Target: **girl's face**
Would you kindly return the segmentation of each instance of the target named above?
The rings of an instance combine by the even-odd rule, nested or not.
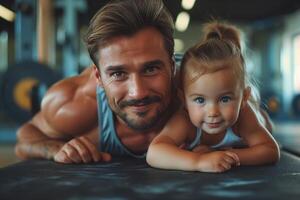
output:
[[[186,105],[190,118],[192,122],[196,127],[200,128],[209,134],[216,134],[221,133],[231,126],[237,121],[242,102],[246,102],[248,95],[246,91],[241,86],[240,82],[234,75],[231,69],[222,69],[212,73],[208,73],[200,76],[196,81],[190,84],[185,86],[185,99]]]

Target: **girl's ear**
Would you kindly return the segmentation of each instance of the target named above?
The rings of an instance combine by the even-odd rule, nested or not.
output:
[[[102,80],[101,78],[99,69],[95,66],[97,65],[93,65],[93,72],[97,82],[100,87],[104,86],[103,85]]]
[[[247,104],[247,102],[249,99],[251,95],[251,89],[248,85],[243,91],[242,107],[242,108],[246,106],[245,105]]]

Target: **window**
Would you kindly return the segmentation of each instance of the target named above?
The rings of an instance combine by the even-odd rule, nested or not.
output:
[[[300,93],[300,34],[297,34],[293,39],[293,86],[294,90],[296,93]]]

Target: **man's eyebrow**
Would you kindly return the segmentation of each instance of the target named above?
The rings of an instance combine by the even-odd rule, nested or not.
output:
[[[153,61],[148,61],[143,64],[144,66],[148,66],[151,65],[149,66],[154,65],[164,65],[164,62],[160,60],[151,60]]]
[[[105,73],[108,73],[112,71],[121,71],[125,69],[125,65],[112,65],[108,66],[105,70]],[[142,65],[146,67],[148,66],[157,65],[161,66],[164,65],[164,62],[160,60],[150,60],[152,61],[147,61],[142,64]]]
[[[114,66],[108,66],[105,70],[106,73],[113,71],[117,71],[124,70],[124,66],[122,65],[116,65]]]

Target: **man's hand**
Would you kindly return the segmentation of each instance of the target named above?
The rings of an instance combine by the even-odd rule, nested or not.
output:
[[[199,171],[204,172],[223,172],[228,170],[231,169],[232,166],[239,166],[240,164],[239,157],[235,153],[228,151],[217,151],[213,152],[200,155],[198,163],[197,163]]]
[[[75,138],[66,143],[54,156],[54,161],[67,164],[70,163],[88,163],[92,162],[109,161],[111,160],[111,155],[107,153],[101,152],[100,153],[94,143],[91,142],[87,137],[83,136],[80,137],[76,138]]]

